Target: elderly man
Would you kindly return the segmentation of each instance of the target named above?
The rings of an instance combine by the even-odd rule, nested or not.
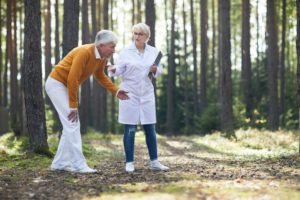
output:
[[[82,152],[82,144],[80,130],[80,126],[78,110],[78,89],[81,84],[93,74],[101,85],[122,100],[125,100],[129,98],[126,91],[120,90],[111,81],[106,75],[104,71],[108,59],[115,51],[117,40],[116,36],[112,31],[104,30],[97,33],[94,44],[86,44],[73,49],[57,64],[47,79],[45,87],[48,95],[56,109],[59,115],[60,120],[63,126],[62,134],[56,154],[51,166],[51,170],[62,170],[83,173],[93,173],[97,171],[88,167]]]

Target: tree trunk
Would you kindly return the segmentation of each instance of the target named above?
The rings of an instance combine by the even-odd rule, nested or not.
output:
[[[211,0],[212,4],[212,34],[213,34],[212,37],[212,54],[211,67],[211,71],[210,76],[211,82],[214,86],[215,82],[215,56],[216,40],[216,35],[215,18],[215,0]]]
[[[150,27],[151,37],[148,43],[150,45],[155,47],[155,23],[156,19],[155,6],[154,0],[146,0],[146,19],[146,24]],[[154,90],[155,100],[157,100],[157,94],[156,83],[156,79],[152,79],[153,87],[154,85]]]
[[[2,63],[3,65],[2,58],[2,37],[1,35],[0,44],[0,50],[1,48],[0,55],[0,108],[3,104],[3,96],[2,81],[2,71],[3,67]],[[0,19],[2,19],[2,1],[0,0]],[[2,34],[2,20],[0,20],[0,31]]]
[[[24,44],[24,88],[25,104],[26,108],[27,122],[29,137],[30,150],[37,153],[45,154],[49,155],[45,118],[44,99],[43,101],[42,76],[41,53],[41,30],[40,1],[25,0],[25,28],[24,35],[25,33]]]
[[[82,84],[81,89],[81,96],[80,107],[79,112],[80,110],[80,115],[81,133],[84,134],[87,132],[89,113],[90,109],[89,108],[91,104],[90,103],[90,82],[89,78]],[[90,42],[89,23],[88,16],[88,0],[82,0],[81,14],[82,20],[82,44],[86,44]]]
[[[51,4],[50,0],[47,0],[46,3],[45,20],[45,79],[47,79],[52,69],[51,58],[52,58],[51,51]]]
[[[7,1],[6,10],[6,48],[5,61],[4,78],[3,89],[4,87],[3,96],[3,106],[6,107],[8,106],[8,66],[10,61],[9,60],[11,54],[12,42],[11,23],[12,25],[11,9],[12,11],[11,1]]]
[[[297,88],[298,104],[298,128],[300,131],[300,0],[296,0],[297,14],[297,39],[296,43],[297,53]],[[299,155],[300,153],[300,138],[299,140]]]
[[[285,124],[284,123],[285,104],[285,48],[286,40],[285,42],[286,34],[286,0],[282,0],[282,36],[281,40],[282,40],[281,44],[280,69],[280,104],[279,113],[281,116],[281,125]]]
[[[172,8],[171,27],[171,41],[169,62],[168,69],[168,76],[167,95],[167,120],[166,124],[167,130],[167,135],[169,135],[173,134],[174,128],[174,90],[176,81],[175,80],[176,76],[175,72],[176,70],[175,57],[175,16],[176,0],[172,0]]]
[[[194,10],[193,1],[195,0],[190,0],[190,4],[191,20],[191,25],[192,41],[192,45],[193,63],[193,111],[192,116],[193,128],[195,128],[195,124],[196,116],[197,116],[199,112],[198,105],[198,81],[197,58],[197,31],[195,23],[194,14]]]
[[[63,57],[67,55],[72,49],[78,45],[78,39],[79,19],[79,0],[64,0],[64,8],[63,27]]]
[[[184,33],[183,31],[184,37],[184,121],[185,133],[188,133],[189,127],[189,109],[188,88],[189,88],[188,85],[189,80],[188,79],[188,66],[187,59],[188,55],[187,50],[187,38],[186,21],[186,17],[185,4],[183,0],[183,25]]]
[[[202,113],[205,108],[206,108],[207,102],[207,96],[206,92],[207,82],[207,72],[206,74],[207,68],[208,48],[208,39],[207,34],[208,26],[207,1],[208,0],[201,0],[201,6],[200,4],[201,10],[201,18],[200,16],[201,22],[201,73],[200,92],[200,109]]]
[[[59,41],[60,36],[59,32],[60,28],[59,19],[59,0],[55,0],[55,64],[57,64],[60,60],[60,39]]]
[[[230,0],[219,0],[219,25],[220,31],[219,35],[220,39],[220,59],[219,57],[220,63],[220,73],[219,71],[220,79],[220,91],[221,121],[221,131],[229,134],[233,134],[233,122],[232,99],[232,92],[231,69],[231,62],[230,57],[231,53],[230,36]]]
[[[269,107],[268,116],[268,128],[273,131],[277,130],[279,125],[278,99],[277,84],[277,77],[278,63],[279,65],[278,59],[278,55],[279,57],[277,42],[278,44],[277,33],[277,29],[276,24],[277,26],[276,17],[276,12],[275,1],[273,0],[267,0],[267,30],[268,38],[267,36],[268,42],[267,40],[268,47],[267,51],[268,73],[268,109]]]
[[[142,4],[141,0],[138,0],[137,3],[137,17],[136,15],[137,21],[138,23],[142,22],[142,10],[141,6]]]
[[[16,136],[20,136],[21,132],[20,127],[20,116],[19,112],[18,105],[19,96],[17,76],[18,72],[17,57],[17,39],[16,16],[16,0],[12,0],[12,21],[13,21],[11,43],[12,43],[11,49],[10,60],[10,112],[10,117],[11,127]]]
[[[135,23],[135,17],[136,19],[135,12],[135,7],[136,3],[135,5],[135,0],[132,0],[132,25],[136,24]]]
[[[250,1],[248,0],[243,0],[242,21],[242,50],[241,48],[242,54],[242,66],[241,79],[241,83],[242,91],[244,99],[244,103],[246,108],[246,118],[252,119],[252,110],[253,106],[252,102],[252,87],[251,82],[252,72],[251,68],[250,47]]]
[[[259,19],[259,0],[257,0],[256,3],[256,51],[257,55],[256,60],[256,78],[255,80],[256,84],[255,89],[256,93],[253,95],[256,95],[252,98],[255,99],[255,105],[257,106],[260,101],[260,93],[257,91],[260,91],[260,59],[260,55],[259,48],[260,50],[259,39],[259,24],[260,26]]]
[[[45,12],[45,25],[44,23],[45,29],[45,81],[46,81],[52,69],[51,58],[52,60],[51,49],[51,4],[50,0],[48,0],[44,3],[46,4],[45,7],[46,7]],[[52,107],[51,102],[47,94],[45,100],[48,105],[51,105],[51,108],[53,108],[53,105]]]

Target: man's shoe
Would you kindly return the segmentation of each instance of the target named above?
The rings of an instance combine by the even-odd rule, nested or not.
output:
[[[127,162],[126,165],[125,169],[127,173],[128,172],[129,173],[134,172],[135,168],[134,167],[134,163],[132,162]]]
[[[153,160],[155,161],[151,161],[150,164],[150,169],[156,171],[165,171],[169,170],[169,167],[163,165],[157,160]]]
[[[51,171],[64,171],[73,172],[76,170],[73,168],[69,167],[59,168],[55,168],[51,167]]]
[[[75,170],[74,172],[83,173],[95,173],[98,171],[95,169],[93,169],[89,167],[87,167],[79,170]]]

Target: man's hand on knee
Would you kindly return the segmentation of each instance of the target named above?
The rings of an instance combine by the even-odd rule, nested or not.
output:
[[[78,122],[78,118],[79,118],[78,114],[78,110],[76,109],[71,109],[70,114],[68,116],[68,120],[74,122]]]

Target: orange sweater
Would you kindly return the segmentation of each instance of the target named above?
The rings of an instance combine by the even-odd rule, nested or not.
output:
[[[70,108],[78,108],[78,89],[81,84],[93,73],[97,80],[104,88],[108,89],[111,93],[115,94],[118,89],[107,76],[104,71],[107,61],[106,59],[96,59],[95,52],[95,44],[87,44],[79,47],[75,48],[66,55],[55,67],[51,73],[50,76],[55,79],[61,82],[66,86],[68,90],[69,100],[69,104]]]

